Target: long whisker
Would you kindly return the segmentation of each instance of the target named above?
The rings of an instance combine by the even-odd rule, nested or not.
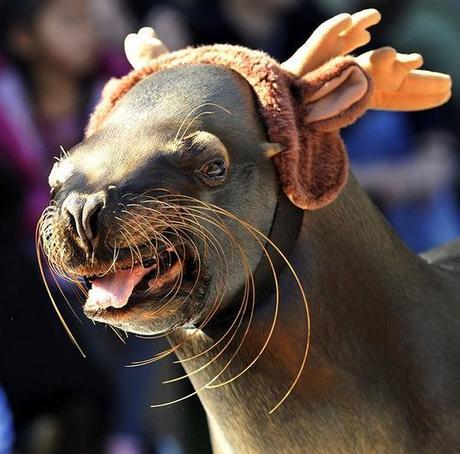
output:
[[[228,113],[231,115],[234,115],[230,111],[223,107],[217,104],[209,102],[207,102],[199,105],[191,110],[184,119],[181,124],[177,132],[174,140],[175,142],[177,141],[182,128],[185,123],[192,114],[197,110],[203,107],[210,106],[219,108]],[[184,134],[182,134],[181,139],[181,141],[184,136]],[[188,129],[190,125],[191,124],[186,128]]]
[[[246,312],[248,291],[249,287],[245,281],[244,295],[243,293],[242,303],[233,321],[227,331],[212,347],[207,349],[208,352],[224,339],[232,330],[235,326],[234,332],[222,349],[210,360],[198,368],[179,377],[163,381],[164,384],[171,383],[190,377],[203,370],[218,359],[226,350],[232,342],[237,334]],[[246,334],[247,333],[252,319],[252,315],[254,304],[252,306],[251,316],[249,320],[245,334]],[[201,352],[199,355],[195,355],[194,358],[201,356],[205,352]],[[246,269],[249,269],[247,261],[245,263]],[[251,274],[251,282],[254,290],[253,280]],[[245,335],[244,336],[240,343],[244,342]],[[191,360],[189,356],[186,360]],[[176,362],[186,362],[184,360]],[[224,368],[221,373],[225,370]]]
[[[147,360],[136,362],[129,366],[133,367],[156,361],[168,355],[178,349],[182,343],[180,345],[176,345],[173,347],[155,355],[154,357]],[[212,308],[210,316],[205,319],[204,323],[206,323],[208,318],[210,319],[212,314],[216,311],[219,304],[220,304],[221,298],[218,297],[216,301],[215,308]],[[224,251],[216,249],[219,255],[224,253],[222,252]],[[196,331],[187,338],[189,339],[195,335],[197,331]],[[216,244],[211,240],[212,245],[215,250]],[[226,280],[228,277],[228,266],[226,274],[227,275]],[[226,264],[225,256],[223,256],[224,262]],[[215,238],[212,234],[208,231],[211,236]],[[224,292],[222,290],[222,297]],[[189,224],[186,225],[189,227]],[[217,244],[220,247],[221,246]],[[206,230],[208,229],[203,229]]]
[[[243,297],[244,302],[244,306],[240,307],[240,312],[242,308],[243,315],[245,313],[245,309],[247,302],[247,290],[246,288],[246,293],[244,299]],[[191,374],[192,374],[201,370],[208,365],[218,358],[215,357],[209,362]],[[233,335],[222,351],[217,355],[217,357],[221,355],[228,346],[234,337],[234,335]],[[176,381],[185,377],[187,376],[182,376],[184,377],[179,377],[175,379],[169,380],[167,381],[169,382]],[[249,267],[247,261],[245,261],[245,267],[248,271]],[[246,334],[249,328],[250,322],[252,318],[252,313],[248,325],[248,327],[246,331]],[[235,323],[239,318],[238,315],[235,319]],[[241,318],[238,326],[241,324]],[[244,340],[244,337],[241,342],[241,344]],[[255,292],[253,291],[253,298]],[[222,340],[224,336],[219,340]],[[254,290],[254,286],[253,285],[253,290]],[[254,305],[254,301],[253,299],[253,303]],[[236,330],[235,335],[237,331],[238,330]],[[217,343],[213,345],[215,346]],[[252,280],[252,275],[251,278]]]
[[[222,299],[224,293],[222,290],[222,295],[216,301],[210,313],[203,322],[197,329],[203,329],[207,323],[212,317],[218,308]],[[175,347],[164,352],[165,355],[176,349],[184,343],[182,341],[181,344],[175,346]],[[150,359],[152,360],[157,360],[164,356],[162,354]],[[224,334],[220,340],[213,345],[210,349],[214,348],[225,336]],[[232,236],[230,231],[226,227],[225,229],[226,233],[228,233]],[[186,339],[188,340],[195,335],[196,331],[194,333]],[[177,362],[185,361],[189,358],[187,358]],[[226,273],[228,276],[228,267]],[[195,356],[202,356],[200,354]],[[218,226],[221,227],[223,226]]]
[[[286,393],[282,398],[268,413],[271,414],[286,400],[299,380],[305,366],[309,351],[311,330],[311,318],[308,304],[306,296],[297,274],[289,261],[282,251],[265,235],[253,226],[232,213],[220,207],[209,204],[213,210],[238,222],[243,226],[256,235],[258,235],[272,246],[275,250],[282,258],[288,267],[295,280],[301,294],[305,309],[307,321],[307,334],[306,345],[302,361],[297,373],[294,379]],[[273,333],[274,329],[274,324],[272,324],[267,339],[259,352],[249,365],[244,368],[235,378],[239,377],[247,371],[257,360],[262,354],[266,348]],[[187,196],[180,195],[174,195],[179,199],[186,198],[198,202],[200,206],[208,205],[201,201]]]
[[[35,235],[36,239],[36,250],[38,263],[41,276],[47,292],[50,299],[52,303],[54,309],[61,323],[69,337],[84,358],[86,358],[86,356],[64,319],[59,309],[53,296],[47,281],[43,265],[42,258],[41,238],[39,236],[39,225],[38,223]]]
[[[177,294],[181,286],[183,276],[182,269],[174,284],[172,288],[162,299],[167,299],[169,296],[169,299],[166,304],[167,305]],[[180,257],[173,243],[171,243],[162,233],[158,232],[155,234],[159,235],[164,242],[169,244],[173,254],[176,255],[177,259],[180,260]],[[153,312],[152,316],[164,309],[165,306],[163,306],[154,313]],[[144,233],[145,237],[149,241],[151,240],[146,233]],[[139,216],[145,219],[145,217],[138,214],[135,216]],[[176,235],[179,237],[180,239],[180,235]],[[128,213],[131,214],[133,213]],[[156,255],[156,250],[155,253]]]
[[[141,196],[130,193],[131,203],[120,203],[122,209],[116,217],[118,234],[131,255],[132,269],[137,262],[142,263],[141,245],[145,253],[145,247],[157,256],[158,244],[164,244],[170,254],[176,256],[178,261],[182,260],[179,249],[191,248],[197,261],[195,280],[179,304],[184,304],[194,292],[202,272],[201,259],[215,253],[218,265],[214,273],[214,285],[218,284],[219,291],[214,296],[212,305],[206,309],[206,314],[195,329],[180,342],[146,360],[135,362],[132,366],[141,365],[156,361],[176,351],[196,334],[203,330],[215,314],[224,300],[229,277],[228,257],[215,233],[216,229],[224,236],[224,242],[229,241],[232,247],[227,249],[238,255],[244,275],[242,297],[235,316],[221,337],[205,350],[177,361],[183,363],[202,356],[221,346],[217,353],[204,363],[187,374],[164,381],[170,383],[195,375],[202,371],[222,356],[235,341],[240,333],[236,347],[217,374],[199,389],[186,396],[167,403],[151,405],[159,407],[181,401],[206,389],[212,389],[227,385],[242,376],[256,363],[266,350],[273,336],[279,315],[280,295],[278,278],[268,248],[281,257],[299,289],[305,310],[307,326],[306,343],[301,363],[289,387],[277,404],[270,409],[269,414],[277,410],[288,397],[298,382],[305,366],[310,347],[311,322],[308,302],[298,276],[288,259],[272,240],[251,224],[223,208],[186,195],[175,194],[163,189],[145,191]],[[256,291],[253,274],[245,250],[228,225],[227,221],[237,222],[258,244],[271,269],[275,290],[275,298],[273,319],[267,328],[268,332],[256,354],[244,367],[231,377],[217,383],[242,348],[251,327],[256,299]],[[50,205],[43,213],[36,230],[36,249],[41,275],[54,308],[67,333],[80,352],[85,356],[59,311],[46,279],[41,253],[46,257],[52,276],[68,305],[73,310],[55,276],[59,276],[76,284],[78,289],[85,295],[78,277],[68,274],[64,265],[68,254],[59,244],[51,228],[56,207]],[[175,300],[184,280],[184,265],[176,273],[167,294],[162,296],[162,305],[153,315],[160,313]],[[176,135],[176,139],[182,140],[194,121],[202,115],[217,113],[213,111],[201,112],[192,119],[183,131],[185,123],[201,105],[191,111],[183,121]],[[106,273],[116,267],[121,245],[114,241],[113,258]],[[148,196],[153,191],[164,191],[164,195]],[[113,329],[117,336],[123,340],[117,330]],[[169,333],[153,336],[162,337]],[[243,320],[246,320],[242,334]],[[45,238],[45,249],[42,242]]]
[[[229,365],[232,359],[235,357],[244,341],[251,325],[252,317],[255,301],[255,291],[253,277],[247,260],[241,245],[237,244],[242,258],[246,274],[249,274],[249,278],[252,286],[252,301],[251,312],[245,333],[244,333],[240,342],[230,361],[221,371],[218,375],[219,377]],[[246,311],[248,295],[248,276],[245,281],[244,296],[243,294],[242,305],[230,327],[222,337],[209,348],[205,350],[205,352],[215,348],[231,331],[236,322],[239,318],[240,312],[243,317]],[[237,333],[242,321],[242,317],[239,321],[234,333],[219,353],[212,359],[195,371],[188,373],[188,377],[202,370],[213,362],[224,353]],[[176,381],[186,377],[187,375],[166,381],[169,382]],[[191,359],[189,356],[188,358],[176,362],[184,362]],[[196,358],[205,353],[202,352],[191,358]]]
[[[187,127],[184,131],[179,140],[180,141],[182,141],[186,135],[193,123],[201,117],[207,115],[211,115],[217,113],[216,111],[205,111],[198,114],[194,117],[192,119],[189,123]]]

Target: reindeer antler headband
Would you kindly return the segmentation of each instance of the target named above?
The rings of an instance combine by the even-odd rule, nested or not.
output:
[[[192,64],[213,64],[227,67],[240,73],[252,86],[258,98],[262,116],[266,124],[269,138],[272,142],[280,144],[282,152],[273,156],[283,190],[295,205],[304,209],[320,208],[334,200],[345,183],[348,172],[347,155],[339,133],[340,129],[352,123],[368,109],[404,110],[409,111],[428,109],[445,103],[451,96],[451,78],[444,74],[419,70],[424,61],[419,54],[400,54],[388,47],[371,51],[354,58],[347,54],[370,41],[369,27],[380,21],[380,13],[372,8],[352,15],[341,14],[323,23],[291,58],[280,64],[264,53],[237,46],[219,45],[189,48],[171,54],[150,28],[141,29],[138,34],[129,34],[125,41],[126,54],[135,70],[120,80],[111,80],[103,91],[103,100],[92,115],[87,131],[88,136],[96,131],[121,97],[138,82],[151,74],[165,69]]]

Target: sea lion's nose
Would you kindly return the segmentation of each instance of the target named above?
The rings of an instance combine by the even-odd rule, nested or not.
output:
[[[62,206],[62,210],[63,214],[67,214],[70,218],[70,222],[75,229],[77,234],[80,238],[85,246],[88,250],[95,247],[97,239],[99,223],[99,215],[106,202],[105,193],[101,192],[93,194],[86,195],[75,193],[71,193],[65,200]]]

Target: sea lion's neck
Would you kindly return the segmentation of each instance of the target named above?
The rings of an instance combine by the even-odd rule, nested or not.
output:
[[[393,403],[386,403],[388,380],[395,380],[394,386],[404,386],[392,372],[393,368],[406,367],[407,346],[398,342],[407,327],[405,323],[423,291],[434,292],[438,282],[428,265],[406,248],[372,204],[360,186],[351,176],[347,186],[337,201],[326,208],[305,214],[298,242],[290,260],[297,272],[307,297],[311,318],[311,344],[306,366],[296,387],[280,408],[269,417],[268,412],[286,393],[302,362],[307,336],[307,323],[304,305],[290,273],[285,270],[281,279],[281,297],[276,328],[264,352],[253,366],[239,378],[220,388],[201,391],[200,396],[214,430],[232,443],[241,442],[247,451],[262,452],[261,440],[271,440],[266,448],[278,452],[273,445],[275,438],[268,436],[271,430],[280,435],[279,423],[291,433],[302,431],[306,443],[324,437],[324,447],[328,442],[328,424],[324,420],[324,403],[330,412],[336,404],[342,410],[347,406],[360,407],[359,415],[365,407],[371,417],[382,418],[381,414],[373,411],[365,397],[367,383],[371,383],[384,403],[374,402],[391,415]],[[223,353],[219,353],[227,341],[222,341],[215,349],[194,360],[183,363],[188,374],[210,361],[209,365],[190,377],[195,389],[199,390],[225,369],[214,385],[237,375],[258,355],[270,331],[274,314],[275,298],[271,297],[256,306],[250,329],[236,357],[231,358],[242,336],[237,336]],[[180,358],[190,357],[213,345],[226,331],[227,325],[196,336],[177,351]],[[293,420],[293,415],[311,411],[309,427],[298,426],[304,418]],[[354,428],[340,426],[340,413],[334,411],[334,431],[348,431]],[[186,334],[184,330],[171,335],[171,341],[177,344]],[[375,425],[385,431],[384,422]],[[239,330],[244,333],[245,323]],[[280,453],[284,443],[280,440]],[[344,418],[349,426],[351,420]]]
[[[374,289],[378,286],[379,292],[407,288],[408,276],[419,280],[421,285],[425,286],[427,276],[432,274],[431,268],[405,245],[376,208],[360,185],[351,175],[347,186],[336,202],[320,210],[305,213],[304,219],[296,253],[293,259],[301,264],[302,281],[310,298],[317,293],[322,299],[326,296],[342,299],[347,295],[374,296]],[[358,303],[355,301],[352,308],[356,308]]]

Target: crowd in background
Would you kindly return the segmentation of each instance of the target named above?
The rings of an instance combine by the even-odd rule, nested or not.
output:
[[[124,368],[129,362],[146,358],[165,347],[161,343],[132,336],[122,342],[109,329],[76,319],[69,307],[61,303],[63,312],[88,355],[84,361],[67,338],[53,312],[38,273],[34,248],[35,222],[48,201],[47,176],[55,158],[81,140],[87,118],[98,99],[104,81],[130,71],[121,46],[125,34],[150,24],[171,50],[192,44],[233,43],[264,50],[279,60],[288,58],[320,22],[340,12],[352,12],[372,6],[383,12],[383,23],[373,29],[372,48],[390,44],[400,51],[423,53],[427,67],[454,75],[454,98],[446,107],[419,113],[371,112],[343,133],[354,173],[407,244],[418,253],[460,235],[459,160],[460,62],[460,2],[453,0],[379,0],[364,2],[357,0],[77,0],[0,0],[0,181],[2,202],[0,230],[0,270],[2,294],[0,312],[0,454],[16,451],[22,453],[96,453],[119,454],[161,453],[204,453],[209,451],[204,415],[196,399],[161,410],[150,410],[148,404],[188,393],[187,384],[171,389],[157,384],[179,371],[168,362],[137,368]]]

